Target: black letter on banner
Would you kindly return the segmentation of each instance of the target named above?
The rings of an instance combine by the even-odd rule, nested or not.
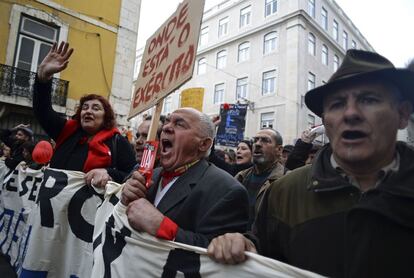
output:
[[[35,177],[32,187],[32,190],[31,191],[28,199],[32,201],[36,201],[36,195],[33,193],[37,192],[37,188],[38,189],[37,183],[42,182],[42,178],[38,177]]]
[[[31,176],[27,176],[22,182],[21,184],[22,188],[23,189],[19,192],[19,196],[23,196],[24,195],[28,192],[28,188],[27,183],[28,182],[33,180],[33,177]]]
[[[172,278],[176,277],[178,271],[182,272],[186,278],[201,278],[200,271],[200,255],[196,253],[179,249],[175,249],[170,251],[167,261],[163,269],[163,274],[162,272],[161,278]]]
[[[102,252],[104,263],[104,270],[105,268],[104,278],[111,278],[111,263],[117,258],[121,255],[122,251],[126,244],[125,236],[131,236],[131,232],[128,228],[124,227],[119,231],[115,231],[115,238],[113,237],[112,230],[114,226],[114,218],[112,214],[108,219],[106,224],[105,233],[105,240],[102,248]]]
[[[18,170],[14,170],[13,173],[13,175],[6,183],[5,186],[7,191],[13,192],[17,192],[17,187],[12,186],[12,185],[15,181],[15,178],[13,176],[14,176],[17,176],[18,172]]]
[[[49,170],[44,171],[44,177],[41,185],[38,197],[37,204],[38,202],[40,207],[41,221],[41,226],[46,227],[52,228],[54,224],[54,219],[53,210],[50,199],[54,197],[59,194],[68,183],[68,178],[66,173],[57,171]],[[46,187],[47,182],[50,178],[55,179],[55,184],[51,187]]]
[[[81,211],[82,207],[86,200],[90,198],[94,195],[96,195],[101,198],[104,198],[95,192],[92,187],[84,185],[80,188],[72,197],[69,203],[68,208],[68,219],[70,227],[74,235],[80,239],[86,242],[92,242],[93,236],[93,232],[94,226],[87,222],[82,215]]]

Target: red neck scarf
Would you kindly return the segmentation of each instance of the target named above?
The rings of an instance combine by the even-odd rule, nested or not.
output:
[[[161,183],[162,188],[163,188],[167,185],[176,177],[178,177],[185,173],[189,168],[199,161],[200,160],[196,160],[196,161],[189,163],[176,169],[172,171],[163,171],[161,174],[162,178]]]
[[[104,142],[115,135],[120,133],[117,128],[113,128],[108,130],[104,129],[95,134],[91,140],[87,142],[88,138],[86,136],[81,138],[79,144],[88,143],[88,155],[83,167],[83,172],[87,173],[91,170],[97,168],[106,168],[110,166],[112,162],[110,149]],[[65,125],[62,131],[56,141],[56,149],[81,126],[78,121],[72,120],[68,120]]]

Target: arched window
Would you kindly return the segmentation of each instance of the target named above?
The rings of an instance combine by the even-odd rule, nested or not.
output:
[[[277,32],[270,32],[264,36],[264,48],[263,53],[266,54],[267,54],[276,50],[277,46]]]
[[[250,44],[249,42],[245,42],[241,44],[240,44],[238,48],[238,62],[242,62],[248,60],[249,58],[249,52]]]

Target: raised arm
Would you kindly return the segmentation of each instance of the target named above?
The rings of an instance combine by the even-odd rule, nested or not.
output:
[[[56,140],[64,126],[66,119],[53,110],[51,102],[51,91],[53,74],[60,72],[68,66],[69,59],[73,52],[72,48],[69,49],[69,44],[65,42],[61,42],[58,48],[55,42],[52,47],[40,65],[38,69],[34,90],[33,99],[33,109],[36,117],[43,128],[49,136]]]

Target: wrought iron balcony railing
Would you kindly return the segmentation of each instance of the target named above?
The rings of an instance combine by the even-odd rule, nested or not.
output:
[[[34,72],[28,71],[2,64],[0,64],[0,94],[8,96],[18,96],[27,98],[31,100],[33,96],[33,91],[36,73]],[[61,106],[65,107],[67,98],[68,87],[69,81],[63,80],[56,78],[52,78],[52,103]]]

